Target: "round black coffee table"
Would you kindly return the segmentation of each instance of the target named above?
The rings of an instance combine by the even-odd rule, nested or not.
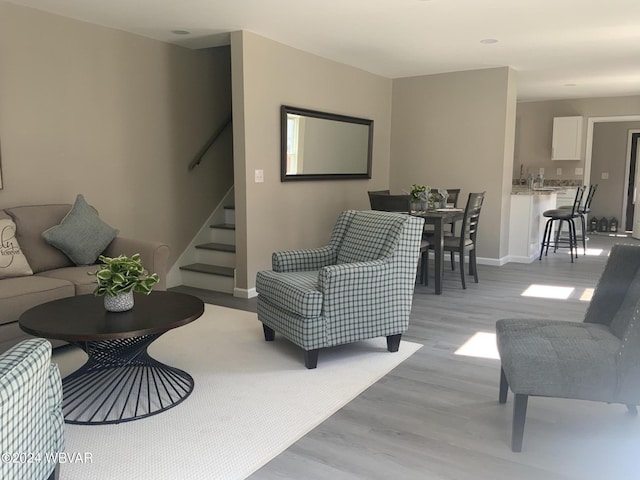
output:
[[[81,347],[88,355],[87,363],[63,379],[63,410],[65,422],[76,424],[111,424],[139,419],[165,411],[186,399],[194,388],[193,378],[188,373],[155,360],[147,352],[148,346],[166,331],[189,323],[201,316],[204,311],[204,303],[194,296],[174,292],[154,291],[149,295],[135,294],[135,305],[131,311],[114,313],[105,311],[102,297],[87,295],[65,298],[36,306],[23,313],[18,320],[22,330],[34,336],[67,341]]]

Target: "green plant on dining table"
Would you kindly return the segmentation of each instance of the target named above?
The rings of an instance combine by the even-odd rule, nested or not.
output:
[[[99,260],[99,269],[95,272],[90,272],[89,275],[95,275],[97,280],[97,285],[93,293],[97,296],[107,295],[113,297],[121,293],[137,292],[149,295],[153,286],[159,281],[159,277],[157,273],[149,274],[142,265],[140,254],[137,253],[130,257],[123,255],[112,258],[100,255]]]
[[[410,193],[412,200],[417,201],[427,201],[429,198],[431,190],[429,186],[413,184],[411,187]]]

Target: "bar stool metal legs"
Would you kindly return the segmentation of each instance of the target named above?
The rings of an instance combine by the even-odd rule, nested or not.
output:
[[[567,222],[569,230],[568,246],[570,250],[571,263],[574,263],[574,256],[577,260],[577,238],[575,224],[573,218],[564,218],[552,217],[547,220],[541,244],[539,259],[540,261],[542,259],[543,251],[545,256],[547,256],[550,245],[553,245],[553,251],[556,252],[562,241],[559,237],[559,232],[562,228],[563,222]],[[553,240],[552,239],[554,221],[559,220],[558,231]]]

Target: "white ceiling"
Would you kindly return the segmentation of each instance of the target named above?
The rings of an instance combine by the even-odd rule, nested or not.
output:
[[[192,48],[215,46],[228,43],[228,31],[247,30],[287,45],[390,78],[395,78],[510,65],[518,72],[518,98],[522,100],[630,95],[640,95],[640,0],[116,0],[10,0],[14,3]],[[174,35],[171,30],[189,30],[189,36]],[[490,38],[497,39],[498,43],[484,44],[479,41]]]

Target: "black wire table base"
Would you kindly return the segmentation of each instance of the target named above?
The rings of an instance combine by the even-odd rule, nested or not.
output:
[[[140,337],[75,343],[87,353],[89,358],[83,366],[63,379],[63,412],[66,424],[114,424],[143,418],[160,413],[178,404],[187,398],[194,389],[194,380],[188,373],[155,360],[147,352],[147,347],[162,334],[154,334]]]

